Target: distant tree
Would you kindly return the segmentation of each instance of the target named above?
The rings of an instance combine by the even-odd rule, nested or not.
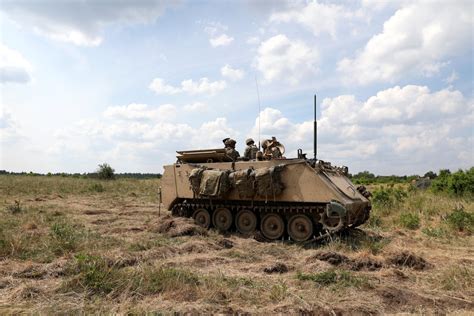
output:
[[[375,175],[374,174],[369,172],[370,171],[362,171],[364,172],[360,172],[353,177],[361,178],[370,179],[374,179],[375,177]]]
[[[107,163],[103,163],[98,165],[97,175],[99,179],[110,180],[116,179],[115,178],[115,173],[114,175],[115,170],[108,164]]]
[[[427,171],[429,172],[425,173],[424,178],[435,179],[437,176],[437,174],[432,171]]]

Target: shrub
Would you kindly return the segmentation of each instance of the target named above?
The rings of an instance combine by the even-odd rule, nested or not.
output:
[[[401,213],[399,219],[401,225],[406,228],[409,229],[415,230],[415,229],[419,228],[420,224],[420,219],[418,215],[419,214],[411,213]]]
[[[446,220],[449,225],[453,228],[459,231],[466,231],[470,233],[474,232],[474,214],[466,212],[463,208],[456,208],[447,216]]]
[[[115,173],[114,175],[115,170],[108,164],[107,163],[103,163],[98,165],[97,175],[99,179],[110,180],[115,179]]]
[[[372,201],[373,205],[379,207],[391,207],[393,203],[392,204],[392,200],[388,191],[382,188],[383,189],[373,191]]]
[[[474,167],[473,167],[466,171],[460,170],[452,174],[448,169],[441,170],[439,176],[433,181],[432,186],[432,190],[435,192],[444,192],[456,196],[463,196],[472,197],[474,194]]]
[[[403,202],[407,198],[407,193],[402,189],[390,187],[389,188],[385,188],[381,188],[373,192],[372,201],[375,207],[383,207],[390,208],[395,206]]]
[[[67,223],[54,223],[51,227],[50,231],[50,235],[53,241],[52,245],[54,249],[53,249],[55,254],[61,254],[73,251],[78,247],[80,235],[76,228],[71,225]]]

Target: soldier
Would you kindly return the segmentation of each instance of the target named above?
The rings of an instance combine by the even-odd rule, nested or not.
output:
[[[276,147],[271,147],[271,155],[273,159],[278,159],[282,158],[282,154],[279,148],[279,147],[274,146]]]
[[[223,140],[223,141],[225,145],[225,149],[226,155],[234,161],[236,161],[240,156],[239,152],[235,149],[236,141],[232,139],[228,138],[227,138]]]
[[[281,143],[277,141],[278,140],[274,137],[263,142],[262,146],[264,151],[263,154],[264,159],[270,160],[271,159],[279,159],[283,158],[282,154],[283,154],[280,149]]]
[[[254,140],[251,138],[250,138],[246,140],[246,144],[247,146],[244,152],[244,158],[250,160],[256,159],[256,154],[258,150],[257,146],[254,144]]]

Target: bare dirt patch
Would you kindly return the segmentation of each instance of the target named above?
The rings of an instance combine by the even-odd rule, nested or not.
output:
[[[423,258],[412,253],[407,251],[403,251],[399,253],[395,253],[391,255],[387,258],[387,263],[390,264],[401,267],[407,267],[412,268],[416,270],[423,270],[427,269],[432,268],[433,265],[429,263]]]
[[[207,235],[207,231],[201,227],[196,225],[192,219],[172,217],[168,215],[168,216],[161,218],[160,222],[158,223],[156,228],[151,228],[152,231],[164,234],[170,237],[186,236],[203,235]]]
[[[288,266],[286,264],[279,262],[264,268],[263,271],[264,272],[268,274],[279,273],[287,273],[289,270]]]
[[[106,210],[87,210],[83,212],[85,213],[83,214],[88,215],[95,215],[106,214],[110,214],[110,211]]]
[[[321,252],[307,259],[307,261],[312,262],[316,259],[322,261],[327,262],[332,265],[336,266],[340,266],[354,271],[366,270],[371,271],[375,271],[380,269],[383,267],[383,263],[371,257],[367,256],[352,259],[342,254],[335,252],[330,251],[328,252]]]

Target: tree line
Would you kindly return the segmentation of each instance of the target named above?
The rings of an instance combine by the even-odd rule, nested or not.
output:
[[[47,173],[23,172],[11,172],[4,170],[0,170],[0,175],[15,175],[38,176],[44,176],[48,177],[57,176],[65,177],[82,178],[99,179],[108,180],[112,180],[118,178],[148,179],[157,179],[161,178],[162,174],[158,173],[115,173],[115,170],[111,166],[106,163],[99,165],[97,170],[95,172],[85,173],[64,173],[66,172],[54,173],[49,172]]]

